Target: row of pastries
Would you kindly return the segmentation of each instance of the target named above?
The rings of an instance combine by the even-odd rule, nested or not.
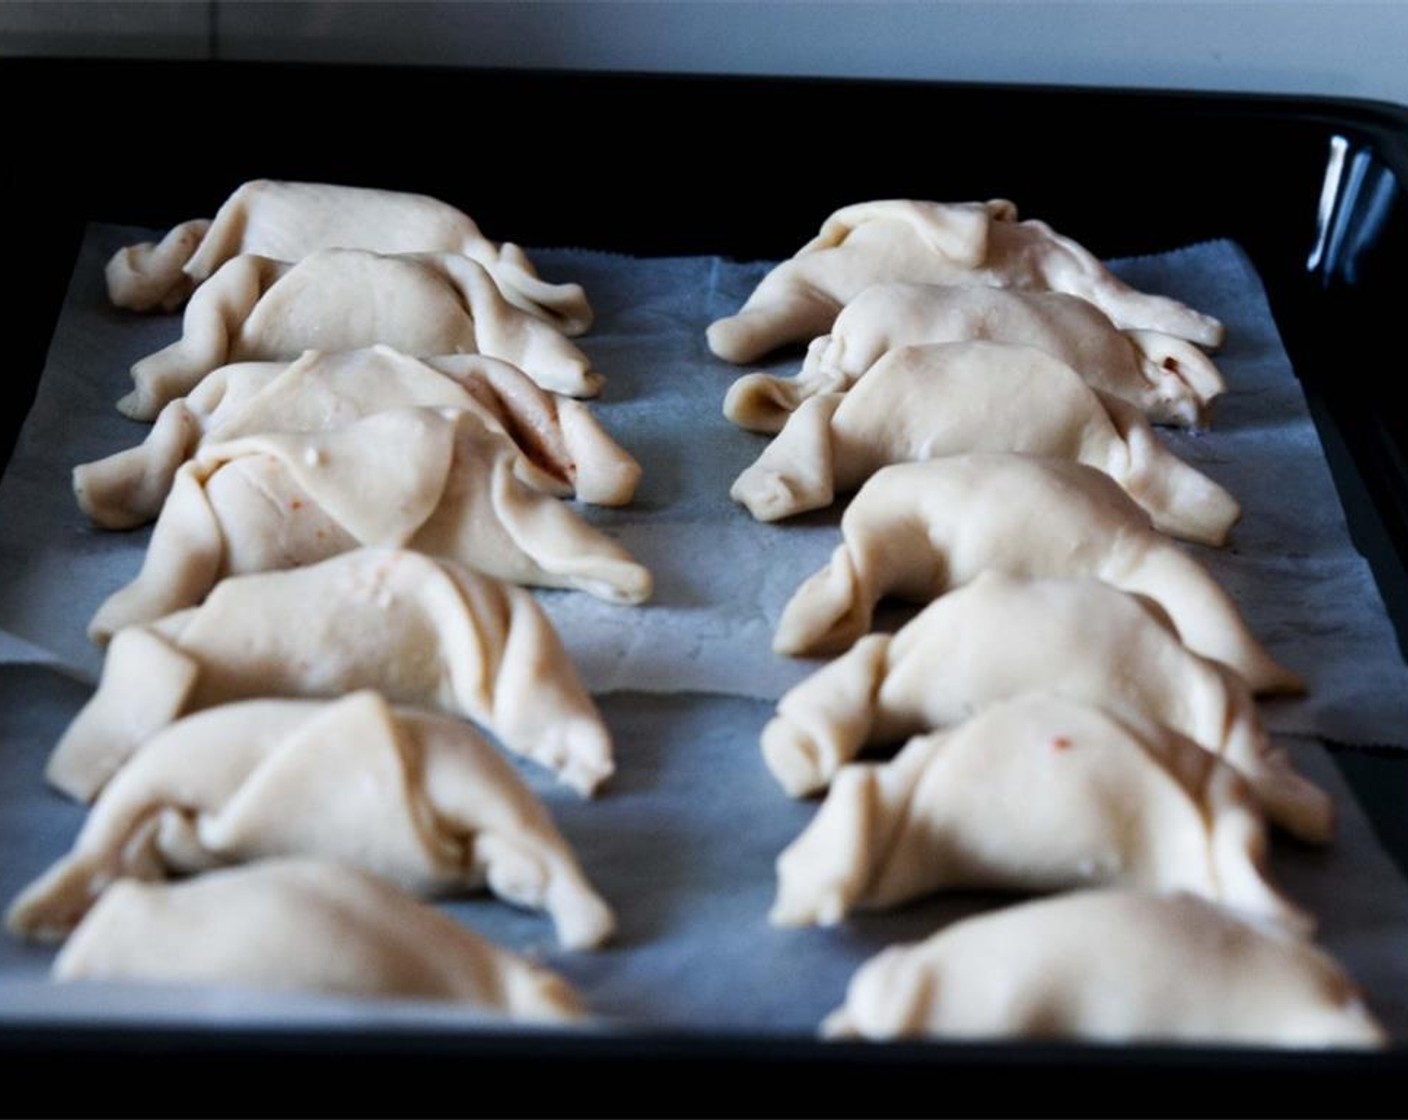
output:
[[[545,284],[518,246],[489,242],[465,214],[419,195],[264,181],[242,185],[215,215],[116,254],[107,270],[113,303],[135,311],[185,309],[180,340],[136,364],[122,412],[154,423],[144,443],[73,472],[79,506],[105,530],[156,524],[140,573],[99,608],[89,634],[108,650],[98,690],[53,750],[50,783],[93,808],[71,851],[12,902],[7,920],[19,936],[65,940],[56,976],[128,976],[464,1000],[516,1016],[563,1020],[586,1010],[564,981],[415,899],[480,889],[550,916],[564,948],[593,949],[612,935],[615,917],[544,808],[476,726],[585,796],[612,776],[611,737],[529,586],[570,588],[626,607],[651,595],[651,573],[560,501],[630,503],[641,472],[584,405],[604,380],[571,340],[593,320],[580,286]],[[872,202],[842,209],[708,338],[717,356],[744,364],[787,342],[811,343],[797,377],[745,374],[726,395],[726,416],[773,439],[732,491],[759,521],[785,519],[853,492],[832,560],[800,587],[777,623],[778,654],[837,656],[782,699],[761,740],[766,766],[791,796],[827,795],[813,822],[778,861],[777,925],[829,924],[948,888],[1046,892],[1105,885],[1001,910],[892,949],[861,970],[824,1033],[846,1037],[1029,1034],[1359,1046],[1384,1040],[1344,973],[1309,941],[1314,923],[1267,876],[1267,821],[1315,844],[1331,839],[1334,807],[1266,736],[1253,698],[1304,687],[1264,650],[1209,572],[1169,537],[1221,546],[1241,513],[1233,496],[1168,451],[1150,425],[1207,426],[1224,380],[1201,348],[1221,342],[1221,324],[1172,300],[1128,289],[1077,243],[994,203]],[[888,595],[928,604],[899,634],[869,634],[876,604]],[[857,762],[867,748],[903,743],[888,764]],[[219,912],[219,937],[196,935]]]
[[[75,497],[96,526],[117,531],[155,522],[139,575],[100,605],[88,634],[107,650],[98,689],[55,746],[45,775],[58,790],[93,806],[72,850],[13,900],[6,919],[16,935],[67,942],[54,963],[57,978],[135,978],[460,1000],[515,1017],[557,1020],[583,1015],[583,1003],[559,976],[479,936],[416,898],[481,890],[550,916],[565,949],[595,949],[610,938],[616,921],[542,803],[477,727],[587,797],[614,772],[612,737],[529,586],[571,588],[626,606],[650,597],[652,574],[561,499],[616,506],[630,502],[642,472],[578,399],[597,394],[604,380],[569,338],[593,319],[580,286],[545,284],[520,248],[487,240],[468,216],[432,198],[356,188],[261,181],[241,185],[211,221],[185,222],[158,243],[126,247],[107,266],[111,301],[133,311],[184,309],[180,339],[132,366],[134,388],[117,407],[153,425],[143,444],[74,470]]]
[[[846,207],[828,218],[817,237],[766,276],[738,313],[708,328],[714,354],[743,365],[786,343],[808,344],[796,376],[746,373],[725,396],[724,414],[744,428],[774,436],[730,492],[757,521],[784,519],[853,493],[831,561],[800,585],[778,620],[773,647],[782,655],[839,655],[782,697],[760,743],[769,771],[791,796],[826,795],[810,824],[778,858],[775,926],[837,925],[855,911],[892,908],[944,889],[1056,894],[950,925],[920,944],[892,947],[861,968],[822,1032],[833,1037],[1054,1037],[1304,1046],[1380,1046],[1386,1038],[1346,974],[1311,941],[1315,921],[1280,892],[1268,874],[1268,821],[1308,844],[1332,840],[1335,807],[1265,734],[1254,695],[1303,692],[1305,682],[1266,653],[1214,577],[1170,537],[1218,548],[1241,515],[1234,496],[1168,451],[1151,424],[1206,428],[1224,379],[1200,348],[1222,342],[1220,323],[1173,300],[1129,289],[1080,246],[1001,201],[964,205],[891,200]],[[870,633],[876,603],[889,595],[925,606],[896,633]],[[858,762],[863,750],[899,745],[889,762]]]

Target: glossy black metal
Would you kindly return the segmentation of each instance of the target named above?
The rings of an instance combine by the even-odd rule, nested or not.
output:
[[[576,245],[643,254],[723,253],[747,259],[789,255],[833,207],[864,197],[984,198],[1018,193],[1021,206],[1108,257],[1226,236],[1237,240],[1255,261],[1319,427],[1359,546],[1370,559],[1401,639],[1408,645],[1408,421],[1387,399],[1398,383],[1408,260],[1408,109],[1337,99],[969,85],[239,64],[0,60],[6,154],[0,187],[12,261],[3,305],[11,391],[0,417],[0,463],[5,461],[32,395],[84,224],[91,219],[158,227],[211,213],[237,182],[256,177],[320,180],[424,191],[466,208],[492,237],[506,229],[526,245]],[[416,1099],[416,1111],[470,1108],[473,1083],[486,1069],[529,1079],[534,1093],[525,1111],[713,1111],[796,1107],[815,1111],[935,1111],[953,1102],[1096,1111],[1203,1107],[1213,1081],[1245,1081],[1289,1112],[1341,1107],[1305,1089],[1332,1077],[1366,1091],[1365,1077],[1403,1072],[1400,1055],[1357,1059],[1216,1052],[1024,1047],[821,1048],[772,1040],[608,1038],[545,1048],[521,1037],[224,1036],[4,1031],[0,1049],[13,1068],[99,1069],[120,1078],[129,1059],[146,1074],[175,1056],[203,1067],[332,1070],[352,1058],[351,1086],[392,1065],[428,1070],[464,1095]],[[1399,863],[1408,863],[1408,759],[1348,750],[1339,759]],[[678,1093],[665,1102],[635,1089],[640,1062],[669,1075]],[[1156,1077],[1163,1096],[1094,1098],[1095,1078],[1129,1088]],[[777,1105],[753,1097],[727,1072],[789,1086]],[[1354,1111],[1374,1110],[1373,1098],[1355,1091]],[[993,1095],[955,1098],[960,1085]],[[1072,1096],[1032,1096],[1055,1087]]]

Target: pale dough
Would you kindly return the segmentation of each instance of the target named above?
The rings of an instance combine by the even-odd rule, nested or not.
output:
[[[1154,423],[1191,427],[1207,427],[1212,402],[1226,390],[1219,370],[1203,352],[1183,339],[1153,331],[1119,331],[1099,308],[1082,298],[1054,292],[896,282],[869,286],[845,305],[828,334],[812,341],[799,374],[788,379],[755,372],[736,380],[725,398],[724,413],[733,422],[750,430],[775,433],[804,400],[823,392],[845,392],[890,351],[911,345],[980,340],[1034,346],[1068,364],[1093,388],[1132,403]]]
[[[778,895],[770,917],[775,925],[835,924],[855,909],[889,909],[936,891],[969,889],[1053,892],[1082,886],[1115,885],[1161,892],[1185,890],[1305,931],[1311,922],[1265,879],[1266,836],[1263,819],[1250,790],[1235,770],[1176,732],[1126,713],[1125,718],[1053,694],[1029,693],[991,705],[950,731],[914,737],[887,765],[851,764],[839,770],[823,805],[806,830],[777,860]]]
[[[1189,651],[1158,606],[1096,580],[1023,579],[986,571],[966,586],[936,600],[894,635],[870,635],[783,696],[761,739],[767,766],[787,791],[796,797],[822,790],[867,745],[902,741],[913,735],[959,724],[983,707],[1031,691],[1047,691],[1117,712],[1127,711],[1180,733],[1231,765],[1247,780],[1270,819],[1305,840],[1325,843],[1333,832],[1334,807],[1326,794],[1296,773],[1285,751],[1272,749],[1246,684],[1228,668]]]
[[[614,603],[640,603],[651,594],[652,575],[615,542],[562,503],[519,479],[523,457],[497,424],[487,426],[476,412],[418,408],[386,410],[327,432],[255,435],[203,447],[195,459],[179,468],[137,577],[102,603],[88,628],[91,638],[103,644],[121,627],[146,623],[200,602],[223,577],[302,566],[363,546],[404,547],[460,563],[479,572],[522,585],[576,588]]]
[[[1224,329],[1218,321],[1166,297],[1139,292],[1120,281],[1083,247],[1038,221],[1017,222],[1016,206],[1005,200],[955,204],[887,199],[850,205],[828,216],[818,235],[764,278],[736,315],[716,321],[708,329],[708,344],[715,355],[736,364],[748,363],[789,342],[805,342],[829,332],[841,308],[873,283],[896,281],[1061,291],[1092,301],[1121,329],[1154,330],[1212,347],[1221,344]]]
[[[1300,677],[1275,662],[1249,631],[1233,601],[1201,564],[1151,527],[1147,516],[1107,475],[1078,463],[1008,454],[973,454],[887,467],[869,478],[840,520],[843,541],[824,568],[804,582],[784,609],[773,644],[781,654],[815,654],[841,651],[869,629],[875,604],[886,594],[925,603],[991,569],[1029,576],[1094,576],[1123,589],[1151,596],[1170,614],[1184,642],[1199,654],[1225,662],[1244,677],[1255,692],[1299,692],[1305,687]]]
[[[1134,405],[1091,389],[1072,368],[1046,352],[1029,346],[979,341],[903,347],[889,352],[847,393],[822,393],[806,400],[761,455],[734,483],[730,495],[759,520],[770,521],[830,505],[837,493],[849,493],[886,465],[978,452],[1010,452],[1080,461],[1111,476],[1150,516],[1159,531],[1211,546],[1222,546],[1241,511],[1231,494],[1169,452]]]
[[[408,893],[368,873],[328,861],[287,859],[216,871],[179,884],[122,880],[107,890],[58,955],[52,970],[57,981],[107,980],[311,991],[348,996],[456,1001],[525,1021],[566,1022],[583,1017],[582,1001],[562,977],[488,941]]]
[[[580,285],[544,283],[524,251],[512,242],[499,245],[484,237],[471,217],[441,201],[422,195],[337,185],[257,180],[241,184],[219,209],[213,222],[197,219],[177,225],[157,244],[143,243],[124,248],[111,258],[105,274],[112,303],[136,310],[173,309],[229,259],[251,253],[293,263],[323,248],[354,248],[382,253],[449,252],[469,257],[487,270],[509,303],[548,322],[571,336],[589,329],[593,314]]]
[[[517,365],[542,388],[577,397],[597,395],[604,381],[580,350],[552,327],[507,303],[479,264],[452,253],[382,255],[360,250],[329,249],[316,252],[293,264],[257,255],[238,256],[227,262],[197,291],[184,311],[181,339],[132,365],[134,390],[117,403],[120,411],[136,419],[153,420],[167,403],[192,391],[207,374],[224,365],[247,360],[294,360],[306,350],[344,351],[384,344],[412,356],[483,354]]]
[[[509,902],[551,913],[564,947],[596,948],[615,928],[612,912],[589,884],[571,850],[536,797],[498,753],[463,721],[401,709],[394,712],[378,694],[366,690],[335,701],[255,700],[221,706],[174,723],[146,742],[103,790],[71,851],[21,894],[6,917],[13,933],[49,939],[65,937],[113,881],[123,878],[156,879],[186,875],[229,864],[286,856],[313,856],[361,866],[419,894],[448,894],[488,887]]]
[[[117,632],[109,647],[97,691],[71,724],[50,757],[46,777],[74,798],[90,800],[143,742],[181,716],[228,702],[258,697],[333,697],[359,688],[375,688],[394,702],[427,707],[484,724],[507,748],[555,771],[560,779],[586,795],[613,772],[611,738],[548,619],[530,592],[417,553],[400,549],[358,549],[305,568],[225,579],[201,606]]]
[[[1295,935],[1243,920],[1229,910],[1187,893],[1164,897],[1117,891],[1087,891],[1036,901],[956,923],[918,944],[890,947],[863,966],[851,980],[844,1006],[826,1019],[821,1028],[826,1037],[880,1039],[930,1037],[953,1039],[1039,1038],[1299,1047],[1383,1047],[1389,1041],[1351,980],[1329,956]]]
[[[602,505],[624,505],[631,501],[641,474],[639,465],[609,437],[583,403],[543,391],[514,365],[481,355],[457,355],[416,359],[382,345],[353,351],[328,353],[308,351],[292,362],[251,362],[219,367],[188,394],[165,405],[142,445],[75,468],[72,481],[80,507],[98,526],[127,530],[157,517],[178,467],[202,445],[273,432],[322,432],[390,408],[424,406],[472,410],[513,439],[525,457],[519,473],[540,491]]]

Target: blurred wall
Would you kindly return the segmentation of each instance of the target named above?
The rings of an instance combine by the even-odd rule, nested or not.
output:
[[[245,0],[191,0],[187,2],[87,2],[0,0],[0,55],[54,54],[415,63],[461,65],[920,78],[1312,93],[1368,97],[1408,103],[1408,4],[1402,0],[798,0],[482,0],[478,2],[249,2]]]

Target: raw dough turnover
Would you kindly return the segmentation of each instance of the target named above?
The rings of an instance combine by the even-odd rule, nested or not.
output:
[[[889,948],[864,965],[851,980],[845,1005],[823,1022],[822,1033],[833,1038],[1071,1038],[1111,1042],[1166,1041],[1316,1048],[1385,1046],[1388,1038],[1366,1008],[1355,985],[1331,958],[1297,936],[1242,920],[1231,911],[1193,895],[1157,896],[1118,891],[1087,891],[1027,903],[956,923],[918,944]]]
[[[1134,405],[1089,388],[1073,369],[1044,351],[1025,346],[975,341],[906,347],[888,352],[850,392],[820,394],[805,401],[759,458],[737,478],[730,494],[760,520],[770,521],[830,505],[836,494],[853,491],[883,466],[973,452],[1010,452],[1079,461],[1108,474],[1149,514],[1158,530],[1211,546],[1222,546],[1241,509],[1228,492],[1169,452]]]
[[[641,474],[639,465],[609,437],[583,403],[543,391],[515,366],[481,355],[456,355],[416,359],[384,346],[330,354],[309,350],[293,362],[251,362],[219,367],[188,394],[167,404],[142,445],[75,468],[73,479],[78,503],[96,524],[109,529],[133,528],[157,517],[178,467],[202,445],[267,433],[324,431],[391,408],[425,406],[470,410],[511,437],[525,456],[519,475],[543,492],[602,505],[623,505],[630,502]]]
[[[449,252],[469,257],[487,270],[509,303],[548,322],[571,336],[589,329],[593,313],[579,284],[549,284],[540,279],[528,256],[514,243],[498,245],[484,237],[471,217],[441,201],[422,195],[337,185],[257,180],[243,183],[220,208],[213,222],[197,219],[177,225],[158,244],[144,243],[121,249],[108,263],[106,275],[110,300],[116,305],[137,310],[173,309],[227,260],[250,253],[294,263],[318,250],[332,248],[364,249],[380,253]]]
[[[78,799],[90,800],[144,741],[182,716],[231,701],[261,697],[334,697],[354,689],[375,688],[392,700],[468,718],[485,725],[505,747],[552,769],[570,786],[587,795],[613,771],[611,738],[550,623],[530,592],[411,551],[369,548],[353,551],[305,568],[222,580],[203,605],[117,632],[109,648],[97,692],[74,720],[50,757],[46,776],[59,789]]]
[[[979,340],[1034,346],[1072,367],[1092,388],[1130,402],[1154,423],[1206,427],[1212,401],[1226,389],[1219,371],[1201,350],[1180,338],[1153,331],[1119,331],[1098,307],[1084,299],[1064,293],[897,282],[870,286],[845,305],[828,334],[812,341],[798,376],[784,379],[761,373],[747,374],[734,383],[725,399],[724,412],[729,419],[747,429],[775,433],[803,401],[821,392],[845,392],[890,351],[912,345]]]
[[[841,520],[842,540],[826,567],[805,581],[784,609],[773,644],[779,654],[837,653],[869,629],[875,604],[886,594],[925,603],[989,569],[1030,576],[1094,576],[1124,590],[1148,595],[1167,611],[1189,649],[1229,664],[1258,692],[1303,692],[1301,678],[1273,661],[1246,627],[1234,602],[1200,564],[1151,527],[1147,516],[1107,475],[1078,463],[1005,454],[975,454],[888,467],[874,474],[852,501]]]
[[[1038,221],[1018,222],[1015,204],[1005,200],[956,204],[888,199],[847,206],[828,217],[818,235],[764,278],[736,315],[716,321],[708,329],[708,344],[715,355],[735,364],[748,363],[789,342],[805,342],[829,332],[841,308],[872,284],[893,281],[1061,291],[1091,301],[1121,329],[1155,330],[1207,346],[1220,345],[1224,330],[1219,322],[1166,297],[1139,292],[1120,281],[1087,250]]]
[[[596,396],[605,380],[591,370],[588,358],[554,328],[508,304],[480,265],[451,252],[384,255],[358,250],[330,249],[316,252],[293,264],[257,255],[234,257],[201,286],[185,309],[180,340],[132,365],[135,388],[118,403],[119,410],[134,419],[152,420],[168,402],[189,393],[204,377],[222,365],[249,360],[294,360],[307,349],[343,351],[384,344],[410,355],[484,354],[516,365],[543,388],[577,397]]]
[[[522,585],[576,588],[615,603],[639,603],[651,594],[651,573],[567,506],[518,478],[522,455],[497,424],[487,426],[476,412],[422,408],[383,411],[329,432],[257,435],[209,445],[178,471],[137,578],[104,601],[90,625],[90,636],[102,643],[121,627],[145,623],[201,602],[218,581],[229,576],[302,566],[363,546],[405,547],[462,564],[479,572]]]
[[[1056,695],[1033,693],[993,704],[952,730],[914,737],[888,765],[853,764],[841,768],[818,815],[777,861],[779,888],[771,919],[776,925],[835,924],[854,909],[888,909],[938,890],[989,889],[1047,892],[1101,884],[1164,892],[1186,890],[1303,930],[1310,921],[1272,888],[1265,878],[1266,831],[1251,792],[1237,772],[1189,740],[1149,721],[1116,716]]]
[[[564,946],[576,949],[598,947],[615,927],[611,911],[593,889],[543,806],[505,760],[463,721],[403,709],[394,713],[378,694],[366,690],[336,701],[255,700],[218,707],[175,723],[147,741],[104,789],[71,851],[22,894],[7,914],[10,930],[28,936],[63,938],[112,882],[125,878],[153,879],[190,874],[226,864],[286,856],[315,856],[361,866],[418,893],[444,894],[488,887],[509,902],[551,913]]]
[[[338,995],[459,1001],[518,1020],[556,1022],[576,1020],[584,1014],[580,998],[561,977],[487,941],[404,891],[368,873],[328,861],[291,859],[220,870],[177,884],[122,880],[108,889],[59,954],[52,970],[57,981],[116,980],[315,991]]]
[[[1271,749],[1246,683],[1228,668],[1187,650],[1166,616],[1155,604],[1095,580],[1023,579],[986,571],[964,587],[938,599],[894,635],[870,635],[783,696],[761,739],[768,766],[787,791],[797,797],[821,790],[867,745],[900,742],[915,734],[957,725],[991,704],[1033,691],[1047,691],[1171,728],[1227,762],[1247,780],[1270,819],[1305,840],[1325,843],[1333,832],[1333,805],[1323,792],[1296,773],[1285,751]]]

